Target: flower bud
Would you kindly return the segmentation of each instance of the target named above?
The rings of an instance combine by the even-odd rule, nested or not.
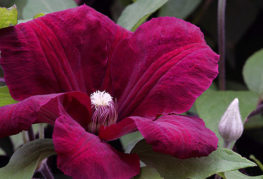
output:
[[[230,143],[239,139],[243,132],[244,126],[243,128],[243,123],[241,117],[239,107],[239,102],[238,98],[235,98],[228,107],[227,109],[221,118],[221,119],[218,126],[219,132],[222,137],[223,138],[225,143],[225,147],[229,147]]]

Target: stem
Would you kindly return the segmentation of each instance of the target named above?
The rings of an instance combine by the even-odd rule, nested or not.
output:
[[[44,139],[45,135],[44,137],[44,124],[40,123],[39,126],[39,139]]]
[[[28,135],[29,141],[33,141],[35,139],[34,136],[34,132],[32,126],[28,129]]]
[[[45,179],[54,179],[54,177],[47,164],[47,159],[45,159],[42,163],[40,169],[39,167],[39,172],[42,174]]]
[[[224,148],[232,149],[231,148],[231,142],[225,141],[224,139]],[[220,176],[216,174],[214,178],[215,179],[221,179],[221,176]]]
[[[24,144],[27,144],[25,143],[29,142],[27,133],[25,132],[27,131],[22,131],[22,139]]]
[[[232,149],[231,148],[231,142],[228,142],[224,140],[224,148]]]
[[[261,170],[262,172],[263,170],[263,165],[254,155],[250,155],[249,158],[253,160],[258,166]]]
[[[226,77],[225,72],[225,16],[226,0],[218,0],[218,14],[217,18],[218,22],[218,45],[220,58],[219,67],[219,89],[221,90],[225,90]]]

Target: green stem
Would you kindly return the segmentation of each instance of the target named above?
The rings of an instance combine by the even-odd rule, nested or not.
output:
[[[262,171],[263,171],[263,165],[254,155],[250,155],[249,158],[255,162]]]
[[[22,131],[22,139],[24,144],[27,144],[25,143],[29,142],[27,133],[25,132],[27,131]]]
[[[224,141],[224,148],[231,149],[231,142]]]
[[[45,135],[44,137],[44,124],[40,123],[39,126],[39,139],[44,139]]]

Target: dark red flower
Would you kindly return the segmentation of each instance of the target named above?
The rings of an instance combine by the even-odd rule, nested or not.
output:
[[[139,173],[139,160],[136,154],[123,154],[112,148],[107,142],[133,131],[139,130],[145,138],[146,142],[152,145],[155,151],[162,152],[180,158],[186,158],[200,156],[205,156],[217,148],[217,138],[213,132],[206,128],[202,120],[197,118],[178,115],[189,110],[196,98],[211,85],[212,80],[217,76],[218,55],[211,50],[206,43],[198,27],[179,19],[171,17],[157,18],[141,25],[136,32],[132,33],[122,28],[103,15],[85,5],[80,7],[50,14],[22,24],[0,30],[0,49],[2,53],[1,64],[3,68],[6,82],[12,95],[19,103],[0,108],[0,137],[14,134],[27,129],[34,123],[48,122],[54,125],[53,139],[58,158],[58,166],[68,175],[78,178],[130,178]]]

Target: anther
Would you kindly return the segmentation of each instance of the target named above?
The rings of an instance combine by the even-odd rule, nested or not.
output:
[[[104,91],[97,91],[93,93],[92,93],[90,97],[91,101],[93,114],[92,115],[92,120],[89,126],[89,130],[94,133],[98,133],[97,132],[102,125],[104,126],[108,126],[112,124],[116,123],[118,115],[116,110],[117,106],[110,94]]]

